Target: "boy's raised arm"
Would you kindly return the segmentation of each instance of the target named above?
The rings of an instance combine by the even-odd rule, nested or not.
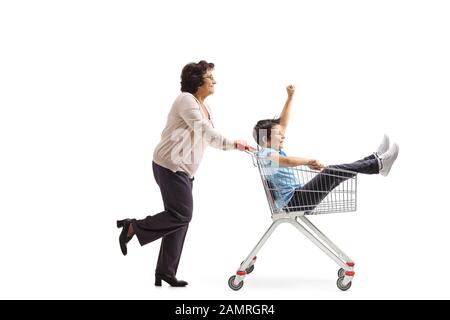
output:
[[[280,125],[283,132],[284,134],[285,132],[289,122],[291,109],[291,105],[292,101],[295,91],[295,86],[293,85],[289,85],[286,87],[287,95],[288,95],[287,99],[280,116]]]

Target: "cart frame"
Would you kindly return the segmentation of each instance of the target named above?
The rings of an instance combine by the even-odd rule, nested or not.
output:
[[[229,287],[234,290],[240,290],[243,286],[245,277],[253,271],[258,253],[279,225],[284,223],[288,223],[292,225],[312,242],[337,264],[340,268],[338,274],[337,287],[344,292],[350,288],[355,274],[354,269],[355,264],[351,258],[346,254],[314,225],[305,215],[316,214],[312,211],[302,211],[295,207],[293,212],[291,208],[287,208],[277,209],[273,193],[273,189],[269,188],[268,184],[265,178],[264,168],[257,153],[246,151],[252,156],[253,164],[258,167],[269,205],[272,215],[271,217],[273,222],[256,245],[240,265],[235,275],[230,277],[228,283]],[[347,190],[354,198],[351,207],[338,207],[339,208],[328,212],[356,211],[356,173],[343,170],[337,170],[347,174],[352,173],[351,190]],[[333,191],[329,191],[332,200],[327,201],[335,201],[332,195]],[[322,210],[317,210],[321,213],[329,213]],[[314,173],[320,175],[321,173],[317,171]],[[335,173],[337,169],[333,169]]]

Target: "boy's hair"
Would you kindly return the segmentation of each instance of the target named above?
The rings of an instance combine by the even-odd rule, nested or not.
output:
[[[210,69],[214,69],[214,63],[210,63],[203,60],[199,61],[201,62],[195,63],[190,63],[184,66],[181,75],[181,92],[188,92],[192,94],[195,94],[200,86],[204,85],[203,75]]]
[[[259,120],[254,127],[253,132],[253,136],[255,140],[259,146],[263,146],[264,142],[266,142],[270,141],[271,137],[271,131],[274,126],[280,124],[280,118],[276,118],[274,119],[269,119]]]

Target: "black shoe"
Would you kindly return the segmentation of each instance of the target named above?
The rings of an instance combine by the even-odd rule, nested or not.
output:
[[[124,256],[127,255],[127,248],[126,244],[132,239],[133,235],[132,236],[128,236],[128,231],[131,223],[131,219],[126,219],[122,220],[118,220],[117,223],[117,227],[122,229],[121,233],[119,237],[119,242],[121,250]]]
[[[171,286],[174,287],[183,287],[189,284],[185,281],[181,280],[177,280],[177,278],[173,276],[169,276],[162,274],[155,273],[155,286],[161,286],[162,284],[161,280],[163,280]]]

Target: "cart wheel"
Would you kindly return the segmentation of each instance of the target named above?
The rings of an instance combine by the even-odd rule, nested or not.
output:
[[[342,283],[344,279],[344,276],[340,277],[339,277],[337,281],[337,286],[340,290],[345,291],[347,291],[351,286],[352,282],[350,282],[346,285],[344,286]]]
[[[234,275],[230,277],[228,281],[228,284],[231,289],[236,291],[240,290],[243,286],[244,285],[244,281],[242,281],[237,285],[238,286],[234,285],[234,281],[236,277],[235,275]]]
[[[342,268],[341,267],[338,271],[338,277],[343,277],[345,274],[345,270]]]

